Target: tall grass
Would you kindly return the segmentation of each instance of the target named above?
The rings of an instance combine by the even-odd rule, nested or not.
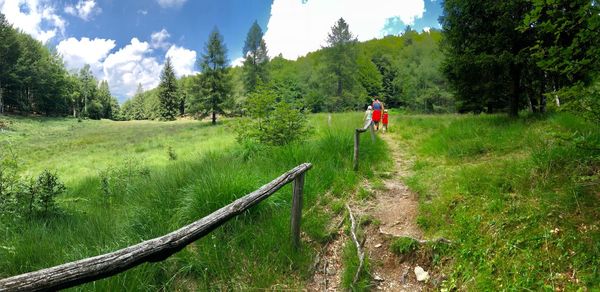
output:
[[[444,271],[450,276],[443,285],[447,288],[457,287],[468,290],[573,290],[589,288],[600,289],[600,234],[598,222],[600,215],[600,146],[600,128],[579,118],[564,114],[555,114],[547,117],[526,117],[519,119],[511,119],[501,116],[403,116],[395,119],[393,126],[396,137],[415,158],[412,175],[406,180],[410,187],[419,193],[421,202],[419,223],[430,236],[447,236],[456,242],[447,252]]]
[[[311,243],[304,242],[302,248],[296,252],[291,247],[289,227],[291,202],[291,187],[287,186],[270,198],[224,225],[163,262],[142,265],[113,277],[81,286],[75,290],[110,290],[220,290],[264,288],[300,288],[309,277],[316,246],[330,237],[326,228],[331,216],[328,205],[334,197],[343,197],[353,189],[361,177],[370,176],[385,148],[381,140],[374,143],[365,138],[362,143],[360,172],[352,171],[352,132],[361,122],[361,114],[334,114],[331,126],[327,126],[327,115],[315,115],[310,118],[316,132],[305,142],[282,147],[238,146],[232,143],[218,150],[178,156],[178,160],[169,161],[165,151],[164,156],[165,164],[140,163],[135,157],[129,164],[111,158],[113,171],[106,172],[109,183],[120,184],[107,195],[103,190],[101,177],[91,175],[72,180],[68,193],[59,202],[64,213],[48,218],[40,218],[32,222],[4,222],[0,239],[0,277],[9,276],[111,251],[164,234],[200,218],[259,187],[302,162],[312,162],[314,167],[306,174],[302,230]],[[187,137],[199,136],[209,140],[215,138],[205,133],[230,133],[226,125],[203,128],[185,124],[164,125],[140,124],[142,133],[145,127],[171,127],[172,136],[166,136],[174,149],[201,146],[206,141],[179,139],[180,129]],[[194,127],[195,134],[178,128]]]

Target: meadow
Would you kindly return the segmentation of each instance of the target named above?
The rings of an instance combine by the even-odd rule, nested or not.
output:
[[[351,171],[352,132],[361,122],[361,113],[335,114],[329,126],[326,115],[312,115],[310,121],[313,131],[306,141],[281,147],[237,144],[228,121],[213,127],[198,121],[148,122],[78,121],[74,119],[3,118],[5,126],[0,137],[3,153],[10,151],[18,156],[19,166],[23,175],[36,175],[38,170],[49,169],[56,172],[67,187],[67,192],[57,198],[59,211],[51,214],[12,220],[5,218],[1,221],[0,252],[0,278],[112,251],[161,235],[198,219],[226,204],[254,190],[300,163],[311,162],[314,166],[307,174],[305,186],[305,208],[303,214],[303,247],[298,251],[292,250],[289,234],[291,187],[287,186],[272,197],[163,262],[142,265],[113,277],[80,286],[74,290],[206,290],[269,288],[301,288],[311,275],[310,269],[317,247],[334,236],[328,224],[331,218],[330,205],[351,195],[361,178],[372,176],[378,164],[365,162],[385,153],[385,144],[379,140],[364,139],[360,172]]]
[[[546,116],[529,116],[513,119],[500,115],[446,115],[432,116],[422,115],[400,116],[393,121],[393,135],[414,160],[411,175],[405,179],[408,186],[419,194],[420,210],[418,222],[430,238],[445,237],[455,241],[442,257],[433,259],[437,264],[439,272],[448,275],[441,288],[480,291],[500,290],[523,291],[537,290],[558,291],[582,291],[600,288],[600,232],[598,222],[600,215],[600,130],[598,126],[570,114],[551,114]]]
[[[363,201],[361,183],[365,178],[377,183],[377,176],[391,167],[386,145],[382,140],[361,139],[361,159],[359,172],[352,171],[352,135],[355,128],[361,126],[361,113],[333,114],[329,125],[327,114],[310,115],[312,132],[306,141],[281,147],[237,143],[232,130],[235,120],[227,120],[216,126],[196,121],[155,122],[149,121],[122,122],[10,117],[2,120],[5,127],[0,134],[1,150],[17,155],[22,176],[35,175],[43,169],[52,169],[66,183],[67,191],[58,198],[59,212],[12,220],[0,219],[0,278],[112,251],[160,235],[193,221],[252,191],[300,163],[311,162],[315,166],[307,173],[302,228],[303,247],[297,252],[292,249],[289,236],[291,189],[289,185],[272,197],[171,257],[162,262],[142,265],[116,276],[77,287],[72,290],[184,290],[301,289],[310,281],[314,257],[323,244],[334,238],[337,232],[332,219],[342,213],[347,200]],[[404,181],[418,195],[420,203],[418,223],[429,238],[445,237],[453,242],[448,246],[431,246],[432,273],[445,276],[436,288],[470,290],[575,290],[600,288],[599,163],[600,130],[598,126],[572,115],[561,113],[515,119],[500,115],[415,115],[393,112],[389,133],[400,145],[413,166]],[[349,242],[344,249],[345,279],[353,275],[358,262]],[[366,272],[356,289],[369,290],[371,280]]]

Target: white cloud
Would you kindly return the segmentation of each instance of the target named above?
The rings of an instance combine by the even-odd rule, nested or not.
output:
[[[78,70],[86,64],[89,64],[92,70],[96,76],[101,76],[103,68],[102,63],[109,53],[115,46],[115,41],[110,39],[101,39],[99,38],[91,39],[83,37],[80,41],[75,38],[71,38],[61,41],[56,48],[58,53],[62,55],[64,61],[67,67],[72,70]]]
[[[430,32],[431,28],[429,27],[423,27],[422,31],[423,30],[425,32]]]
[[[167,49],[170,45],[170,43],[166,41],[170,36],[170,35],[167,30],[163,28],[161,31],[157,32],[153,32],[151,35],[151,43],[153,48],[158,48]]]
[[[195,51],[172,45],[166,53],[166,57],[170,57],[176,76],[179,77],[187,75],[191,75],[197,73],[194,69],[194,66],[196,62],[196,57],[197,55]]]
[[[94,0],[80,0],[77,4],[73,5],[67,5],[64,9],[65,13],[78,17],[86,21],[92,20],[92,17],[98,14],[102,11],[100,7],[99,8]]]
[[[107,56],[103,64],[103,70],[102,79],[107,80],[113,93],[120,97],[132,97],[137,89],[138,83],[142,84],[143,88],[149,89],[157,86],[159,82],[159,76],[163,66],[157,62],[156,58],[149,55],[152,51],[149,43],[140,41],[134,37],[128,45],[113,53]]]
[[[244,57],[240,57],[236,59],[235,59],[231,62],[231,66],[234,67],[238,67],[243,66],[243,61],[244,63],[245,59]]]
[[[158,4],[162,7],[164,8],[175,7],[179,7],[183,5],[187,0],[157,0]]]
[[[340,17],[344,18],[349,25],[351,31],[361,41],[384,36],[383,30],[387,19],[397,16],[404,24],[413,24],[415,19],[421,17],[425,11],[424,0],[405,0],[401,1],[379,0],[330,0],[326,1],[312,0],[305,1],[289,0],[274,0],[271,7],[271,15],[264,38],[270,53],[273,57],[281,52],[285,58],[294,59],[307,53],[316,50],[325,45],[326,37],[331,28]]]
[[[138,14],[147,15],[148,13],[148,11],[146,10],[141,10],[141,9],[137,11]]]
[[[29,34],[36,39],[44,43],[53,38],[59,33],[63,36],[66,23],[60,16],[56,14],[54,8],[44,0],[0,0],[0,10],[6,17],[8,21],[18,28]]]

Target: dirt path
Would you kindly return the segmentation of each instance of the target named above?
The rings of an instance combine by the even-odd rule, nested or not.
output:
[[[337,230],[337,236],[331,241],[326,244],[318,254],[314,264],[314,273],[312,281],[307,285],[306,290],[309,291],[338,291],[342,290],[340,286],[341,280],[341,276],[343,268],[342,263],[342,258],[343,246],[347,239],[342,229],[341,223],[343,223],[341,216],[340,218],[336,218],[335,222],[340,222],[335,227]]]
[[[414,258],[401,258],[390,251],[390,245],[395,237],[405,236],[422,239],[423,234],[416,223],[418,212],[418,201],[415,193],[411,192],[401,179],[407,175],[411,161],[402,155],[405,155],[399,148],[397,142],[392,139],[389,134],[383,134],[379,136],[387,142],[394,164],[394,171],[386,175],[383,189],[373,190],[376,198],[363,210],[379,222],[378,226],[373,224],[367,227],[367,239],[365,243],[365,248],[368,252],[371,263],[371,270],[377,290],[392,291],[419,291],[426,290],[427,286],[423,283],[416,280],[414,269],[417,265],[422,267],[429,266]]]
[[[416,219],[418,212],[418,201],[415,194],[401,181],[408,173],[411,162],[400,149],[396,141],[391,138],[389,134],[380,134],[381,138],[388,144],[394,163],[393,171],[383,175],[384,188],[374,189],[370,182],[365,182],[364,187],[372,191],[375,198],[367,202],[355,202],[350,205],[357,218],[369,214],[378,224],[371,224],[365,227],[366,240],[364,244],[364,248],[371,263],[370,271],[373,277],[372,290],[395,291],[420,291],[427,290],[427,285],[416,280],[414,269],[417,265],[424,267],[428,266],[427,262],[421,264],[417,258],[402,258],[390,252],[390,245],[395,237],[407,236],[422,240],[423,233],[416,224]],[[338,237],[323,247],[316,261],[314,278],[307,286],[307,291],[341,291],[340,283],[342,269],[342,245],[349,240],[342,231],[342,226],[338,226]]]

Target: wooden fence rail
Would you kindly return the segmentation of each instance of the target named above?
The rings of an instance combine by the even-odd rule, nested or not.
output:
[[[0,280],[0,291],[33,291],[62,289],[114,275],[146,262],[159,262],[179,251],[189,244],[203,237],[233,217],[242,213],[271,195],[290,182],[294,181],[293,192],[293,205],[291,221],[292,241],[295,247],[299,247],[300,237],[300,225],[302,202],[302,195],[305,172],[313,166],[309,163],[304,163],[290,170],[257,190],[186,226],[160,237],[152,239],[109,253],[11,277]]]
[[[363,128],[358,128],[355,130],[354,137],[354,149],[353,164],[353,168],[356,172],[358,170],[359,156],[359,154],[360,134],[367,131],[368,130],[370,130],[371,137],[372,141],[375,141],[375,137],[374,128],[372,120],[367,120],[364,125]]]

